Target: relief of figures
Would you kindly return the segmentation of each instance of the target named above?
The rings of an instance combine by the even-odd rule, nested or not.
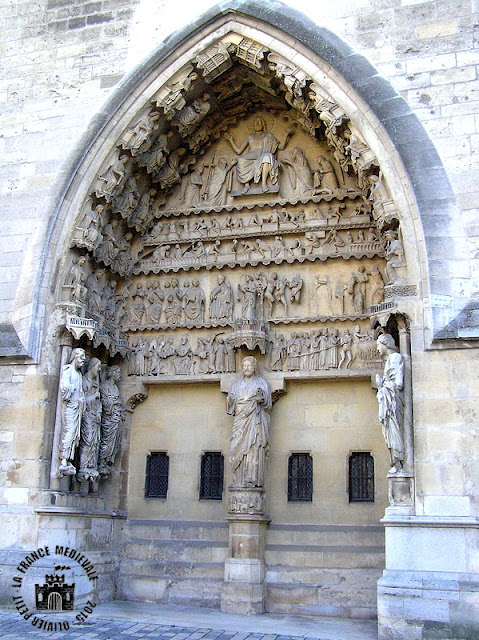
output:
[[[114,196],[119,194],[123,185],[126,173],[126,166],[129,160],[127,155],[123,155],[109,167],[105,173],[98,177],[98,182],[95,191],[95,195],[99,198],[103,197],[107,202],[111,202]]]
[[[221,321],[231,322],[233,317],[234,303],[233,291],[231,285],[223,275],[218,275],[217,280],[217,284],[210,293],[210,301],[209,316],[211,321],[223,322]]]
[[[71,302],[84,305],[88,294],[87,279],[86,256],[80,256],[74,260],[69,273],[65,282],[65,287],[70,289],[69,298]]]
[[[385,274],[386,284],[391,284],[397,281],[397,271],[400,267],[404,267],[406,265],[404,253],[403,243],[399,240],[397,231],[388,230],[385,234],[387,240],[386,251],[386,261],[387,259]]]
[[[360,344],[374,347],[371,336],[367,334],[362,334],[358,326],[353,333],[347,328],[342,331],[336,328],[328,327],[307,332],[293,331],[287,340],[283,333],[273,332],[269,335],[268,362],[268,368],[272,371],[315,371],[337,369],[350,369],[354,361],[362,368],[366,368],[370,360],[367,353],[360,350]],[[373,356],[373,364],[377,365],[377,358]]]
[[[149,147],[150,143],[149,139],[154,129],[158,128],[157,122],[160,116],[159,112],[153,112],[144,115],[135,125],[132,129],[125,131],[124,138],[120,141],[120,145],[123,149],[128,150],[135,156],[144,151]]]
[[[230,373],[236,371],[236,357],[234,347],[222,331],[208,336],[199,336],[196,340],[196,345],[194,349],[187,335],[183,335],[179,339],[172,336],[163,336],[157,339],[139,338],[132,340],[129,357],[128,376],[196,375],[209,374]]]
[[[128,311],[127,324],[136,327],[200,327],[207,323],[222,324],[232,324],[235,317],[240,317],[245,321],[251,323],[264,318],[287,317],[291,309],[301,304],[304,285],[303,279],[298,273],[289,277],[280,275],[276,272],[259,271],[255,274],[243,274],[235,289],[223,274],[219,274],[207,300],[204,289],[197,278],[180,282],[178,278],[172,278],[162,283],[158,280],[136,283],[131,289]],[[98,279],[94,273],[95,291],[100,290]],[[124,307],[125,289],[120,295]],[[106,297],[103,291],[101,301]]]
[[[99,204],[84,216],[81,225],[76,227],[77,230],[81,232],[79,237],[74,240],[74,244],[79,247],[83,247],[92,252],[97,248],[102,241],[103,237],[99,229],[102,220],[102,216],[104,209],[103,205]]]
[[[334,257],[384,255],[385,244],[374,229],[365,231],[361,228],[353,234],[353,230],[339,230],[335,227],[342,217],[342,205],[322,211],[322,221],[310,223],[311,217],[307,220],[304,211],[274,210],[270,215],[252,214],[245,223],[242,217],[228,215],[223,220],[215,217],[173,220],[156,223],[150,235],[146,237],[144,256],[136,262],[135,273],[181,268],[187,270],[203,266],[229,266],[251,264],[303,260],[313,261],[319,258]],[[391,254],[399,248],[391,243]],[[285,235],[273,235],[280,228]],[[159,244],[153,251],[148,248]]]

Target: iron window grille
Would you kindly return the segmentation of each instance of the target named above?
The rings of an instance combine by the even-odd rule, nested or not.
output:
[[[310,454],[306,453],[294,453],[289,457],[288,464],[288,501],[308,502],[312,502],[313,482],[313,460]]]
[[[224,456],[218,452],[206,452],[202,455],[201,462],[200,500],[221,500],[223,491],[224,463]]]
[[[366,452],[354,452],[350,454],[349,463],[349,502],[374,502],[374,460],[371,454]]]
[[[169,458],[166,452],[154,452],[147,456],[146,468],[145,491],[145,498],[167,498],[169,471]]]

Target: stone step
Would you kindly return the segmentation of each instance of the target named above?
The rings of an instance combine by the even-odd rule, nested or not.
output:
[[[195,562],[197,561],[208,562],[224,562],[228,554],[228,543],[219,541],[203,540],[177,540],[173,539],[165,540],[156,540],[152,541],[141,539],[133,539],[125,543],[121,551],[122,558],[127,559],[139,560],[146,562],[160,562],[166,560],[175,560]]]
[[[164,603],[194,605],[219,608],[220,604],[221,591],[223,583],[223,577],[197,578],[174,578],[162,576],[150,576],[128,575],[120,574],[117,592],[118,599]]]
[[[277,565],[284,565],[290,567],[346,568],[370,568],[383,569],[385,561],[384,546],[343,546],[337,545],[333,546],[319,545],[281,545],[266,545],[265,561],[268,566]]]
[[[352,569],[330,568],[300,567],[295,567],[280,565],[268,565],[266,572],[266,582],[278,586],[282,584],[292,584],[310,586],[322,588],[361,589],[376,589],[378,580],[382,575],[382,569]]]
[[[162,559],[158,561],[151,561],[146,563],[143,561],[127,558],[120,561],[120,574],[127,576],[127,575],[146,578],[151,577],[160,577],[170,579],[180,579],[187,578],[208,580],[211,579],[223,579],[224,571],[224,562],[212,562],[169,560]]]
[[[279,544],[304,545],[313,545],[336,546],[340,545],[351,546],[384,546],[384,528],[380,526],[363,525],[365,526],[331,525],[271,525],[267,531],[267,545]]]
[[[228,541],[228,522],[203,521],[197,522],[192,521],[138,520],[128,520],[123,527],[123,536],[124,540],[138,539],[142,538],[150,541],[171,539],[202,540],[209,540]]]
[[[294,614],[303,613],[322,615],[368,618],[374,618],[377,614],[376,600],[377,596],[377,581],[383,573],[380,569],[358,569],[354,570],[328,569],[303,569],[278,566],[268,568],[266,577],[267,589],[267,610],[273,612]]]

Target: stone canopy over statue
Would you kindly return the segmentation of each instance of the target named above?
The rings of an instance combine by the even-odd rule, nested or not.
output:
[[[256,373],[256,359],[250,356],[243,359],[243,377],[234,382],[227,397],[226,404],[227,413],[234,416],[232,433],[230,445],[230,462],[233,473],[233,486],[238,488],[263,487],[265,474],[265,462],[268,450],[270,419],[272,404],[271,390],[267,381]]]

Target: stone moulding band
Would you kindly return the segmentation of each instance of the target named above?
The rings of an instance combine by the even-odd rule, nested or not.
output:
[[[319,323],[336,322],[341,322],[367,320],[370,314],[366,313],[365,314],[347,315],[342,315],[338,316],[332,315],[326,316],[318,315],[306,317],[290,317],[266,318],[267,322],[277,325],[286,324],[299,324],[321,322]],[[232,327],[234,322],[223,322],[219,323],[209,322],[195,324],[182,322],[174,325],[160,324],[124,325],[124,329],[133,332],[139,331],[166,330],[184,329],[219,328]]]
[[[379,367],[368,369],[342,369],[310,371],[287,371],[281,372],[279,377],[285,380],[296,381],[352,379],[361,380],[373,380],[376,374],[383,370]],[[168,375],[166,374],[142,376],[129,376],[130,379],[139,379],[143,385],[178,384],[220,383],[224,375],[229,379],[232,374],[212,374],[200,374]],[[275,376],[278,377],[278,372],[275,372]]]
[[[381,523],[389,527],[414,527],[437,528],[479,528],[479,518],[470,516],[435,516],[423,516],[401,515],[395,516],[387,516],[381,519]]]
[[[341,258],[348,260],[351,258],[361,259],[363,258],[384,257],[384,246],[378,241],[370,244],[369,250],[365,249],[353,253],[344,248],[338,248],[324,255],[314,254],[306,256],[292,256],[277,258],[252,260],[245,259],[229,260],[222,261],[219,259],[213,262],[201,261],[200,263],[198,258],[191,258],[191,263],[187,264],[185,259],[178,259],[178,265],[168,264],[160,266],[137,268],[132,272],[136,275],[153,273],[155,274],[193,270],[198,271],[203,268],[207,270],[220,269],[227,267],[232,268],[262,265],[266,266],[272,264],[281,264],[285,262],[291,264],[298,262],[313,262],[317,260],[324,262],[329,259],[336,258]]]
[[[154,217],[158,219],[165,217],[184,215],[196,215],[206,213],[220,213],[224,211],[228,212],[236,210],[241,210],[245,209],[252,210],[256,208],[303,204],[304,205],[313,202],[315,203],[323,201],[329,202],[333,200],[342,200],[347,199],[354,200],[358,198],[362,195],[360,192],[339,190],[331,194],[326,194],[304,198],[300,198],[271,200],[263,202],[245,203],[240,203],[215,207],[200,207],[185,209],[175,209],[157,212]]]

